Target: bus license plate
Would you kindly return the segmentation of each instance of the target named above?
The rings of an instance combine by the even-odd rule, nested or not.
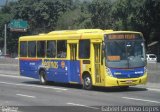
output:
[[[127,80],[126,83],[132,83],[134,81],[130,80]]]

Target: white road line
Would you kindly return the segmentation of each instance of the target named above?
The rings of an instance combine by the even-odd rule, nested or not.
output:
[[[32,78],[26,77],[18,75],[19,76],[9,75],[0,74],[0,77],[9,77],[14,78],[27,79],[34,79]]]
[[[35,98],[37,97],[33,96],[22,94],[17,94],[15,95],[25,97],[31,98]]]
[[[92,107],[85,105],[73,103],[67,103],[68,105],[79,106],[89,108],[95,109],[99,109],[100,108]]]
[[[153,91],[160,92],[160,89],[148,88],[147,87],[148,90]]]
[[[0,65],[4,65],[9,66],[7,65],[11,66],[15,66],[18,67],[20,65],[14,64],[0,64]]]
[[[158,103],[159,105],[160,102],[158,101],[148,100],[144,99],[140,99],[127,97],[122,97],[122,98],[130,100],[133,100],[146,102]]]
[[[22,86],[27,87],[40,88],[51,89],[56,90],[60,90],[65,91],[69,89],[58,88],[45,86],[35,85],[26,84],[14,83],[4,82],[0,82],[0,84],[4,84],[18,86]]]
[[[32,79],[33,81],[33,78],[21,76],[20,75],[16,76],[12,75],[8,75],[0,74],[0,77],[9,77],[13,78],[26,79]],[[152,88],[145,88],[149,90],[149,91],[153,91],[160,92],[160,89]],[[35,80],[35,79],[34,78],[34,80]]]

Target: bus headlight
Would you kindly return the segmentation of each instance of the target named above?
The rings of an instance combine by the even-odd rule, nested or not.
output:
[[[113,75],[110,69],[108,67],[107,70],[108,75],[113,77]]]

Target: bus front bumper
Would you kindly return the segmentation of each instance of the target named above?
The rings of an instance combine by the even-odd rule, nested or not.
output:
[[[121,86],[133,86],[142,84],[146,84],[147,82],[147,73],[144,74],[144,75],[138,78],[134,78],[122,79],[114,78],[116,77],[107,76],[105,80],[105,85],[106,87]]]

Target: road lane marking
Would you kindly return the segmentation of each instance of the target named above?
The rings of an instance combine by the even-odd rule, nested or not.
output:
[[[0,65],[4,65],[9,66],[7,65],[11,66],[15,66],[18,67],[20,65],[14,64],[0,64]]]
[[[0,74],[0,77],[9,77],[14,78],[27,79],[33,79],[33,78],[21,76],[19,74],[18,76],[10,75]]]
[[[153,91],[160,92],[160,89],[148,88],[147,87],[148,90]]]
[[[140,99],[127,97],[122,97],[122,98],[130,100],[133,100],[146,102],[158,103],[159,105],[160,102],[158,101],[148,100],[144,99]]]
[[[0,77],[9,77],[14,78],[25,79],[29,79],[36,80],[38,79],[29,78],[31,77],[19,76],[21,75],[17,76],[11,75],[0,74]],[[160,92],[160,89],[152,88],[145,88],[149,90],[149,91],[153,91]]]
[[[37,97],[33,96],[22,94],[16,94],[17,96],[21,96],[29,98],[35,98]]]
[[[38,88],[43,88],[47,89],[60,90],[65,91],[69,89],[58,88],[45,86],[35,85],[26,84],[14,83],[4,82],[0,82],[0,84],[5,84],[9,85],[20,86],[29,87],[31,87],[35,88],[33,87]]]
[[[70,103],[66,103],[69,105],[78,106],[89,108],[95,109],[99,109],[100,108],[92,107],[85,105],[73,103],[68,102]]]

